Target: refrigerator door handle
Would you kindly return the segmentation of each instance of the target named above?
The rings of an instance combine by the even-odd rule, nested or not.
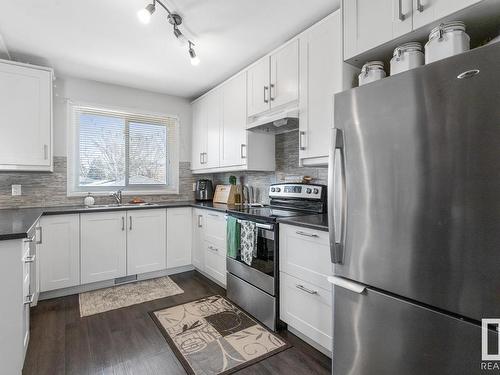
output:
[[[360,294],[364,292],[366,290],[366,286],[362,284],[345,279],[340,277],[334,276],[329,276],[327,279],[330,283],[336,286],[338,286],[353,292],[356,293]]]
[[[328,165],[328,200],[330,208],[328,210],[329,240],[330,244],[331,260],[333,264],[340,264],[343,262],[345,235],[346,237],[346,223],[347,207],[346,209],[347,196],[345,168],[345,158],[343,132],[339,129],[333,128],[331,134],[331,142]],[[335,200],[335,174],[336,150],[340,150],[341,161],[342,193],[341,221],[339,241],[337,243],[337,234],[335,228],[335,214],[338,208],[336,207]]]

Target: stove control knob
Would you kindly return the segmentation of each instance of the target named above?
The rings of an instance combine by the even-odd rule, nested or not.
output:
[[[307,194],[311,194],[312,190],[311,188],[307,188],[306,191]]]
[[[280,192],[281,190],[278,186],[276,189],[276,192]]]
[[[315,188],[314,187],[313,192],[314,194],[318,194],[319,193],[319,189]]]
[[[271,192],[275,192],[276,189],[273,187],[271,188]]]

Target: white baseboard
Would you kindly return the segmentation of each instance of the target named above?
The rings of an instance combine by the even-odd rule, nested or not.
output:
[[[207,278],[211,281],[215,283],[224,289],[226,289],[226,285],[223,284],[219,281],[196,267],[194,267],[194,269]]]
[[[309,338],[297,330],[292,327],[292,326],[288,325],[287,330],[294,335],[298,337],[305,342],[328,357],[332,359],[332,352],[322,346]]]
[[[166,276],[194,270],[192,264],[187,266],[178,267],[136,275],[138,280],[134,280],[116,285],[114,279],[71,287],[44,292],[40,293],[39,300],[44,300],[77,294],[89,291],[120,285],[126,284],[126,283]]]

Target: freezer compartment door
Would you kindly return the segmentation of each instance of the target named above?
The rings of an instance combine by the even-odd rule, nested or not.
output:
[[[357,88],[335,95],[335,126],[341,130],[336,137],[337,161],[345,168],[345,189],[338,189],[341,198],[328,200],[338,214],[335,237],[332,241],[334,250],[335,274],[476,320],[500,316],[500,45],[497,43],[446,59]]]
[[[334,328],[333,351],[333,375],[372,375],[376,374],[393,375],[418,375],[471,374],[481,373],[481,327],[464,321],[390,296],[367,288],[361,294],[338,286],[334,286]],[[497,336],[494,332],[490,330],[490,336]],[[497,337],[492,337],[490,341],[495,341]]]

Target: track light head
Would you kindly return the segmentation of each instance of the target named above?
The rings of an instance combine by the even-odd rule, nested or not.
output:
[[[183,46],[187,44],[188,42],[188,38],[179,30],[177,26],[174,26],[174,35],[179,44],[179,45]]]
[[[200,62],[200,60],[198,56],[196,54],[193,48],[192,49],[193,43],[191,42],[189,42],[189,54],[191,59],[191,63],[193,66],[197,66]]]
[[[154,3],[152,3],[147,5],[144,9],[139,10],[137,14],[139,21],[144,24],[148,24],[150,22],[152,14],[154,13],[156,9]]]

